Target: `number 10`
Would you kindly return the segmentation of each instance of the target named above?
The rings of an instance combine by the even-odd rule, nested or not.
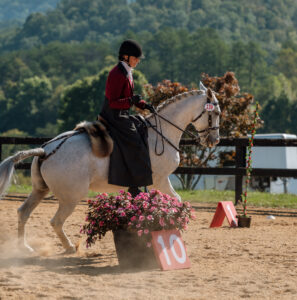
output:
[[[172,254],[176,261],[181,264],[184,264],[186,260],[186,252],[182,242],[179,237],[175,234],[171,234],[169,238],[169,247]],[[161,245],[163,253],[164,253],[166,261],[166,262],[170,267],[172,264],[172,263],[168,254],[163,237],[160,235],[158,235],[158,237],[157,242]],[[178,256],[174,247],[174,242],[175,240],[178,244],[180,248],[181,252],[181,257]]]

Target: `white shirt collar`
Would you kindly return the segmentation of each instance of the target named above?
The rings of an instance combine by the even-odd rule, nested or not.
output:
[[[126,63],[127,62],[121,61],[122,64],[125,68],[128,73],[129,77],[132,78],[132,74],[133,68],[132,68]]]

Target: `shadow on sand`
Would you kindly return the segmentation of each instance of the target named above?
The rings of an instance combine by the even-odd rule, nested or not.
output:
[[[0,258],[0,269],[10,267],[14,267],[35,266],[40,267],[38,271],[41,272],[48,271],[61,274],[72,274],[77,275],[82,274],[90,276],[96,276],[106,274],[116,274],[129,273],[142,272],[146,270],[152,270],[152,268],[121,267],[118,265],[107,265],[110,260],[117,257],[114,255],[98,255],[90,257],[77,257],[73,256],[69,257],[64,257],[59,255],[48,258],[36,256],[32,257],[20,257]]]

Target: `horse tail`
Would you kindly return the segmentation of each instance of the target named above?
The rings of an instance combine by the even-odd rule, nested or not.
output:
[[[113,141],[106,129],[104,125],[101,121],[89,122],[83,121],[76,126],[74,130],[85,130],[87,133],[91,143],[92,151],[94,155],[100,158],[109,156],[112,152],[113,148]]]
[[[35,148],[37,149],[32,149],[24,151],[17,152],[16,154],[5,159],[0,165],[0,197],[3,195],[9,186],[11,181],[14,170],[14,165],[23,160],[32,156],[44,156],[45,152],[43,148]]]

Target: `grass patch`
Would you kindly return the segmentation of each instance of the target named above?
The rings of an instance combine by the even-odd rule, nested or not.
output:
[[[206,190],[194,190],[196,191],[188,190],[177,190],[178,193],[181,197],[183,201],[195,202],[204,203],[216,203],[220,201],[234,201],[235,193],[232,191],[226,191]]]
[[[297,209],[297,195],[289,194],[276,194],[256,192],[248,192],[247,206],[276,207],[281,208],[292,208]],[[226,191],[208,190],[188,191],[178,190],[178,192],[184,201],[194,202],[201,203],[216,203],[220,201],[230,201],[234,202],[235,196],[235,191]]]
[[[277,194],[254,192],[249,192],[247,202],[248,200],[247,206],[273,207],[284,208],[292,208],[297,209],[297,195],[289,194]],[[177,190],[181,197],[183,201],[187,201],[195,203],[216,203],[220,201],[230,201],[234,202],[235,195],[235,191],[200,190],[191,191],[187,190]],[[9,189],[8,193],[14,193],[29,194],[32,189],[32,185],[12,185]],[[93,197],[97,195],[97,192],[89,191],[88,197]]]
[[[32,189],[32,186],[31,185],[27,185],[23,184],[17,185],[12,184],[9,188],[8,191],[8,193],[17,194],[27,194],[31,193]]]

